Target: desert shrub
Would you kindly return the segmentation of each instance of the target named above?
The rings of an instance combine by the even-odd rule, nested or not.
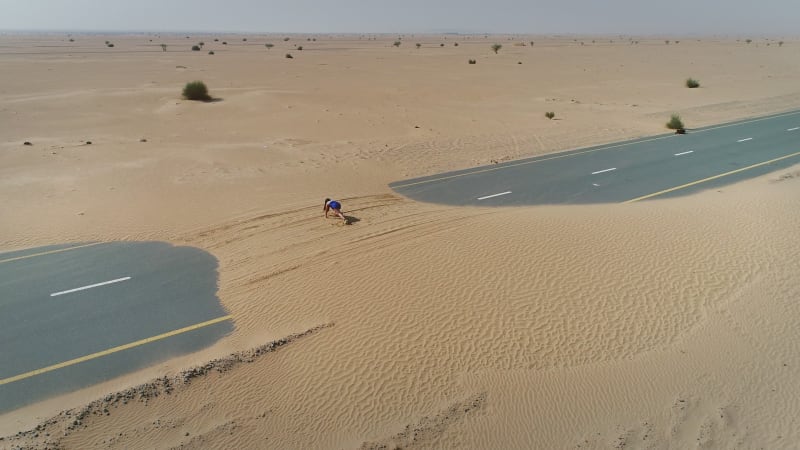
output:
[[[415,45],[417,49],[421,48],[421,44],[420,43],[416,43]]]
[[[285,37],[283,40],[285,41],[283,42],[286,42],[290,40],[290,39],[289,37]]]
[[[782,46],[784,43],[784,41],[779,41],[778,44],[780,46]]]
[[[687,88],[696,88],[700,86],[700,85],[699,81],[692,78],[688,78],[685,83]]]
[[[106,44],[107,45],[111,42],[107,40],[103,42]]]
[[[214,51],[209,51],[208,54],[210,55],[214,55],[215,54]]]
[[[191,48],[192,51],[199,51],[201,50],[200,46],[196,45],[193,45]]]
[[[107,43],[107,47],[112,48],[114,47],[114,44],[113,43],[109,43],[108,45]]]
[[[669,45],[670,41],[669,40],[665,40],[665,44]]]
[[[492,50],[497,54],[500,49],[502,48],[502,44],[493,44],[491,47]]]
[[[222,42],[223,45],[227,45],[228,43],[225,41]]]
[[[71,38],[70,37],[69,42],[74,42],[74,40],[75,39]]]
[[[247,41],[247,38],[243,38],[242,41],[245,42]]]
[[[270,49],[275,46],[273,45],[275,44],[267,43],[266,43],[265,46],[266,48]]]
[[[298,51],[302,51],[303,50],[303,46],[298,46],[297,49]]]
[[[216,38],[215,37],[214,42],[218,42],[219,40],[220,39]]]
[[[680,42],[681,41],[677,40],[673,42],[676,44],[679,44]]]
[[[534,46],[535,41],[534,43],[534,41],[530,41],[530,45],[533,46]]]
[[[160,44],[160,45],[162,49],[162,51],[166,52],[167,48],[167,45],[165,44]]]
[[[476,60],[474,59],[469,59],[468,62],[470,64],[476,64]]]
[[[555,116],[555,113],[551,111],[545,113],[545,117],[552,120]]]
[[[459,46],[459,43],[458,42],[454,42],[454,46],[457,46],[455,47]]]
[[[312,38],[312,41],[316,42],[316,38]]]
[[[752,41],[752,39],[746,39],[745,43],[746,42],[748,44],[750,44]]]
[[[205,45],[203,41],[202,41],[197,44],[201,47]]]
[[[676,130],[682,130],[684,129],[684,125],[679,115],[675,114],[672,114],[670,120],[666,123],[666,127],[669,129]]]
[[[207,101],[211,100],[207,87],[202,81],[193,81],[186,84],[183,90],[183,97],[188,100]]]
[[[401,45],[401,41],[397,40],[398,41],[394,41],[393,45],[396,47],[399,47]]]
[[[288,52],[285,56],[286,59],[293,59],[293,56],[289,53]]]

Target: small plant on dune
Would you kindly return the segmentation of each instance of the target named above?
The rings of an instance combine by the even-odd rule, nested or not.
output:
[[[268,43],[266,43],[265,46],[267,49],[270,49],[274,47],[274,44]]]
[[[420,43],[416,43],[415,45],[417,49],[421,48],[421,44]]]
[[[545,113],[545,117],[552,120],[555,116],[555,113],[551,111],[552,112],[547,112]]]
[[[211,97],[208,92],[207,86],[201,81],[193,81],[186,84],[183,90],[183,97],[188,100],[203,101],[210,101]]]
[[[685,130],[684,124],[678,114],[672,114],[670,120],[666,123],[666,127],[669,129],[675,130],[679,133]]]
[[[208,54],[210,55],[214,55],[215,54],[214,51],[209,51]]]
[[[491,48],[496,55],[501,48],[502,48],[502,44],[493,44],[491,47]]]
[[[105,43],[107,45],[111,42],[107,40],[103,43]]]
[[[446,45],[444,43],[440,43],[440,47],[444,47]]]
[[[196,45],[193,45],[191,48],[192,51],[199,51],[201,50],[200,46]]]
[[[747,39],[744,41],[748,44],[750,44],[752,41],[752,39]]]
[[[779,46],[783,46],[784,42],[785,41],[779,41],[778,44]]]
[[[285,37],[283,40],[285,41],[283,42],[286,42],[290,40],[290,39],[289,37]]]
[[[687,88],[696,88],[700,86],[700,85],[699,81],[692,78],[688,78],[685,83]]]
[[[665,44],[669,45],[670,41],[669,40],[665,40]]]
[[[201,47],[205,45],[206,44],[202,41],[197,44]]]
[[[398,41],[394,41],[393,45],[396,47],[399,47],[401,45],[401,41],[397,40]]]
[[[302,51],[303,50],[303,46],[298,46],[297,49],[298,51]]]
[[[71,38],[70,37],[69,42],[74,42],[74,40],[75,39]]]
[[[293,56],[289,53],[288,52],[285,56],[286,59],[293,59]]]
[[[161,47],[163,52],[166,52],[167,50],[167,45],[165,44],[160,44]]]
[[[454,46],[457,46],[455,47],[459,46],[459,43],[458,42],[454,42]]]
[[[247,41],[247,38],[243,38],[242,41],[245,42]]]
[[[107,47],[112,48],[114,47],[114,44],[113,43],[109,43],[108,45],[107,43]]]
[[[474,59],[469,59],[468,62],[470,64],[476,64],[476,60]]]
[[[215,37],[214,42],[218,42],[219,40],[220,39],[216,38]]]
[[[222,42],[223,45],[227,45],[228,43],[225,41]]]

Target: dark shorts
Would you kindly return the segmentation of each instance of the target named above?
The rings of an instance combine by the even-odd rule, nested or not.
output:
[[[332,209],[337,210],[341,208],[341,204],[339,202],[335,201],[331,201],[330,203],[329,201],[329,207]]]

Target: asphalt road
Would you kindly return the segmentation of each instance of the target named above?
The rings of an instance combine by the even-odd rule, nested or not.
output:
[[[95,384],[158,362],[206,347],[233,330],[233,324],[217,298],[217,261],[213,256],[198,249],[155,242],[97,243],[46,247],[0,254],[0,414],[28,404]]]
[[[692,130],[685,135],[668,134],[570,151],[392,183],[390,187],[400,194],[418,201],[455,205],[504,206],[514,205],[614,203],[658,199],[711,189],[800,163],[800,111],[795,111]]]

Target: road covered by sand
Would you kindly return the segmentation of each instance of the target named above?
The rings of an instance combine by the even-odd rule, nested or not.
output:
[[[3,250],[88,240],[157,240],[200,247],[220,259],[219,298],[235,320],[236,331],[211,348],[0,417],[0,448],[60,446],[66,448],[535,448],[794,448],[800,440],[799,338],[800,299],[800,168],[793,168],[688,197],[628,204],[510,208],[460,208],[414,203],[391,192],[386,184],[399,179],[663,132],[671,113],[680,113],[689,128],[798,108],[800,43],[791,39],[675,38],[499,36],[405,36],[395,48],[395,36],[259,35],[47,35],[0,35],[0,246]],[[216,101],[190,102],[179,97],[184,83],[203,79]],[[353,224],[321,218],[324,197],[338,197]],[[688,76],[700,80],[700,89],[685,88]]]

